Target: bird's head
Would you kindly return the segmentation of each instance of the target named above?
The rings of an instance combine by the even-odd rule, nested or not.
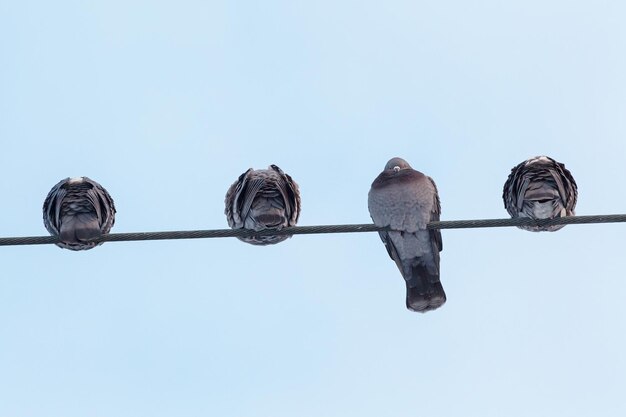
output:
[[[525,165],[529,165],[538,163],[547,164],[554,163],[555,161],[551,158],[547,156],[543,155],[541,155],[528,159],[525,163]]]
[[[393,157],[395,158],[390,159],[385,166],[385,170],[392,170],[396,172],[397,172],[403,169],[410,169],[411,167],[408,162],[407,163],[404,159],[397,157]]]
[[[85,177],[72,177],[74,178],[69,178],[68,183],[69,184],[76,184],[81,183],[85,181]]]

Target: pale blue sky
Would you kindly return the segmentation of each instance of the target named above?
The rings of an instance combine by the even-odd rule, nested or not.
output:
[[[303,202],[300,225],[368,222],[367,191],[389,157],[400,156],[437,181],[445,220],[505,217],[500,191],[511,167],[529,157],[545,153],[565,163],[579,184],[578,214],[626,213],[624,161],[626,157],[626,5],[619,1],[249,1],[0,1],[0,191],[3,196],[0,236],[42,235],[41,206],[49,189],[63,177],[86,175],[106,186],[119,208],[114,232],[224,228],[223,197],[228,187],[246,168],[278,164],[300,184]],[[233,239],[110,243],[80,254],[50,246],[0,248],[3,269],[0,275],[0,415],[16,417],[234,416],[556,416],[626,416],[626,373],[624,225],[571,225],[556,233],[533,234],[516,229],[444,230],[441,278],[449,300],[443,308],[423,315],[406,311],[402,278],[375,234],[297,236],[274,247],[254,247]]]

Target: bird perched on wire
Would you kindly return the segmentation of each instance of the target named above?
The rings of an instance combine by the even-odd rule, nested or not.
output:
[[[577,200],[577,185],[570,171],[566,169],[565,165],[547,156],[538,156],[524,161],[513,168],[503,188],[503,196],[504,206],[512,218],[525,217],[536,219],[549,219],[575,215],[575,207]],[[551,225],[549,226],[517,226],[521,229],[531,231],[557,231],[565,225]]]
[[[78,177],[63,179],[51,189],[46,198],[43,205],[43,217],[44,225],[51,235],[58,236],[60,241],[56,244],[60,247],[76,251],[90,249],[101,244],[93,241],[110,231],[115,221],[115,215],[116,211],[113,200],[107,191],[98,183],[87,177]]]
[[[296,226],[301,210],[301,202],[298,185],[292,178],[275,165],[271,165],[268,169],[255,170],[251,168],[244,172],[228,190],[225,199],[225,212],[229,226],[233,229],[248,229],[258,231],[269,229],[274,230],[280,230],[284,227]],[[266,236],[238,237],[242,241],[256,245],[267,245],[279,243],[291,237],[291,235],[264,235]]]
[[[436,309],[445,303],[446,296],[440,281],[440,252],[442,248],[442,240],[440,230],[427,230],[427,224],[432,221],[439,221],[441,209],[436,185],[431,178],[414,169],[402,158],[392,158],[373,182],[368,195],[368,208],[375,225],[381,227],[389,227],[392,231],[378,232],[391,258],[395,262],[406,282],[406,304],[408,309],[419,312],[425,312]]]

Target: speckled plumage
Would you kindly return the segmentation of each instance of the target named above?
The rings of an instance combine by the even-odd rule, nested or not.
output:
[[[400,158],[392,158],[386,165],[382,173],[374,180],[368,195],[368,206],[370,214],[375,224],[382,227],[391,227],[394,231],[379,233],[389,255],[393,259],[405,280],[407,289],[406,304],[410,310],[424,312],[436,309],[445,303],[446,296],[440,281],[440,258],[439,253],[442,249],[442,242],[440,230],[427,230],[427,223],[440,220],[441,207],[436,186],[431,178],[411,168],[407,162]]]
[[[575,208],[577,200],[577,185],[570,171],[566,169],[565,165],[547,156],[538,156],[524,161],[513,168],[503,188],[503,201],[506,209],[512,218],[525,217],[536,219],[544,219],[569,216],[575,215]],[[519,226],[522,230],[535,231],[557,231],[565,225],[553,225],[544,227],[524,226]]]
[[[236,182],[231,185],[225,197],[225,212],[229,226],[234,229],[248,229],[258,231],[267,229],[276,230],[296,225],[300,214],[301,203],[298,185],[276,165],[272,165],[267,169],[255,170],[251,168],[241,175]],[[291,237],[291,235],[271,235],[269,236],[247,237],[238,238],[245,242],[256,245],[267,245],[279,243]]]
[[[59,237],[60,241],[57,246],[75,251],[82,250],[87,250],[101,244],[92,241],[108,233],[114,224],[116,211],[113,200],[106,190],[101,185],[87,177],[79,177],[77,178],[66,178],[55,185],[48,194],[43,204],[43,219],[45,227],[51,235]]]

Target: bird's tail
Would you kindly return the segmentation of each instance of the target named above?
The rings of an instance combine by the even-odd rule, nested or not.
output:
[[[441,307],[446,301],[446,296],[439,278],[438,272],[430,271],[424,264],[412,266],[411,270],[412,274],[410,279],[406,280],[407,292],[406,300],[407,308],[414,311],[423,313]]]
[[[78,214],[64,216],[61,221],[60,234],[60,240],[65,243],[75,243],[88,242],[101,236],[101,231],[98,219],[96,213],[76,213]]]

